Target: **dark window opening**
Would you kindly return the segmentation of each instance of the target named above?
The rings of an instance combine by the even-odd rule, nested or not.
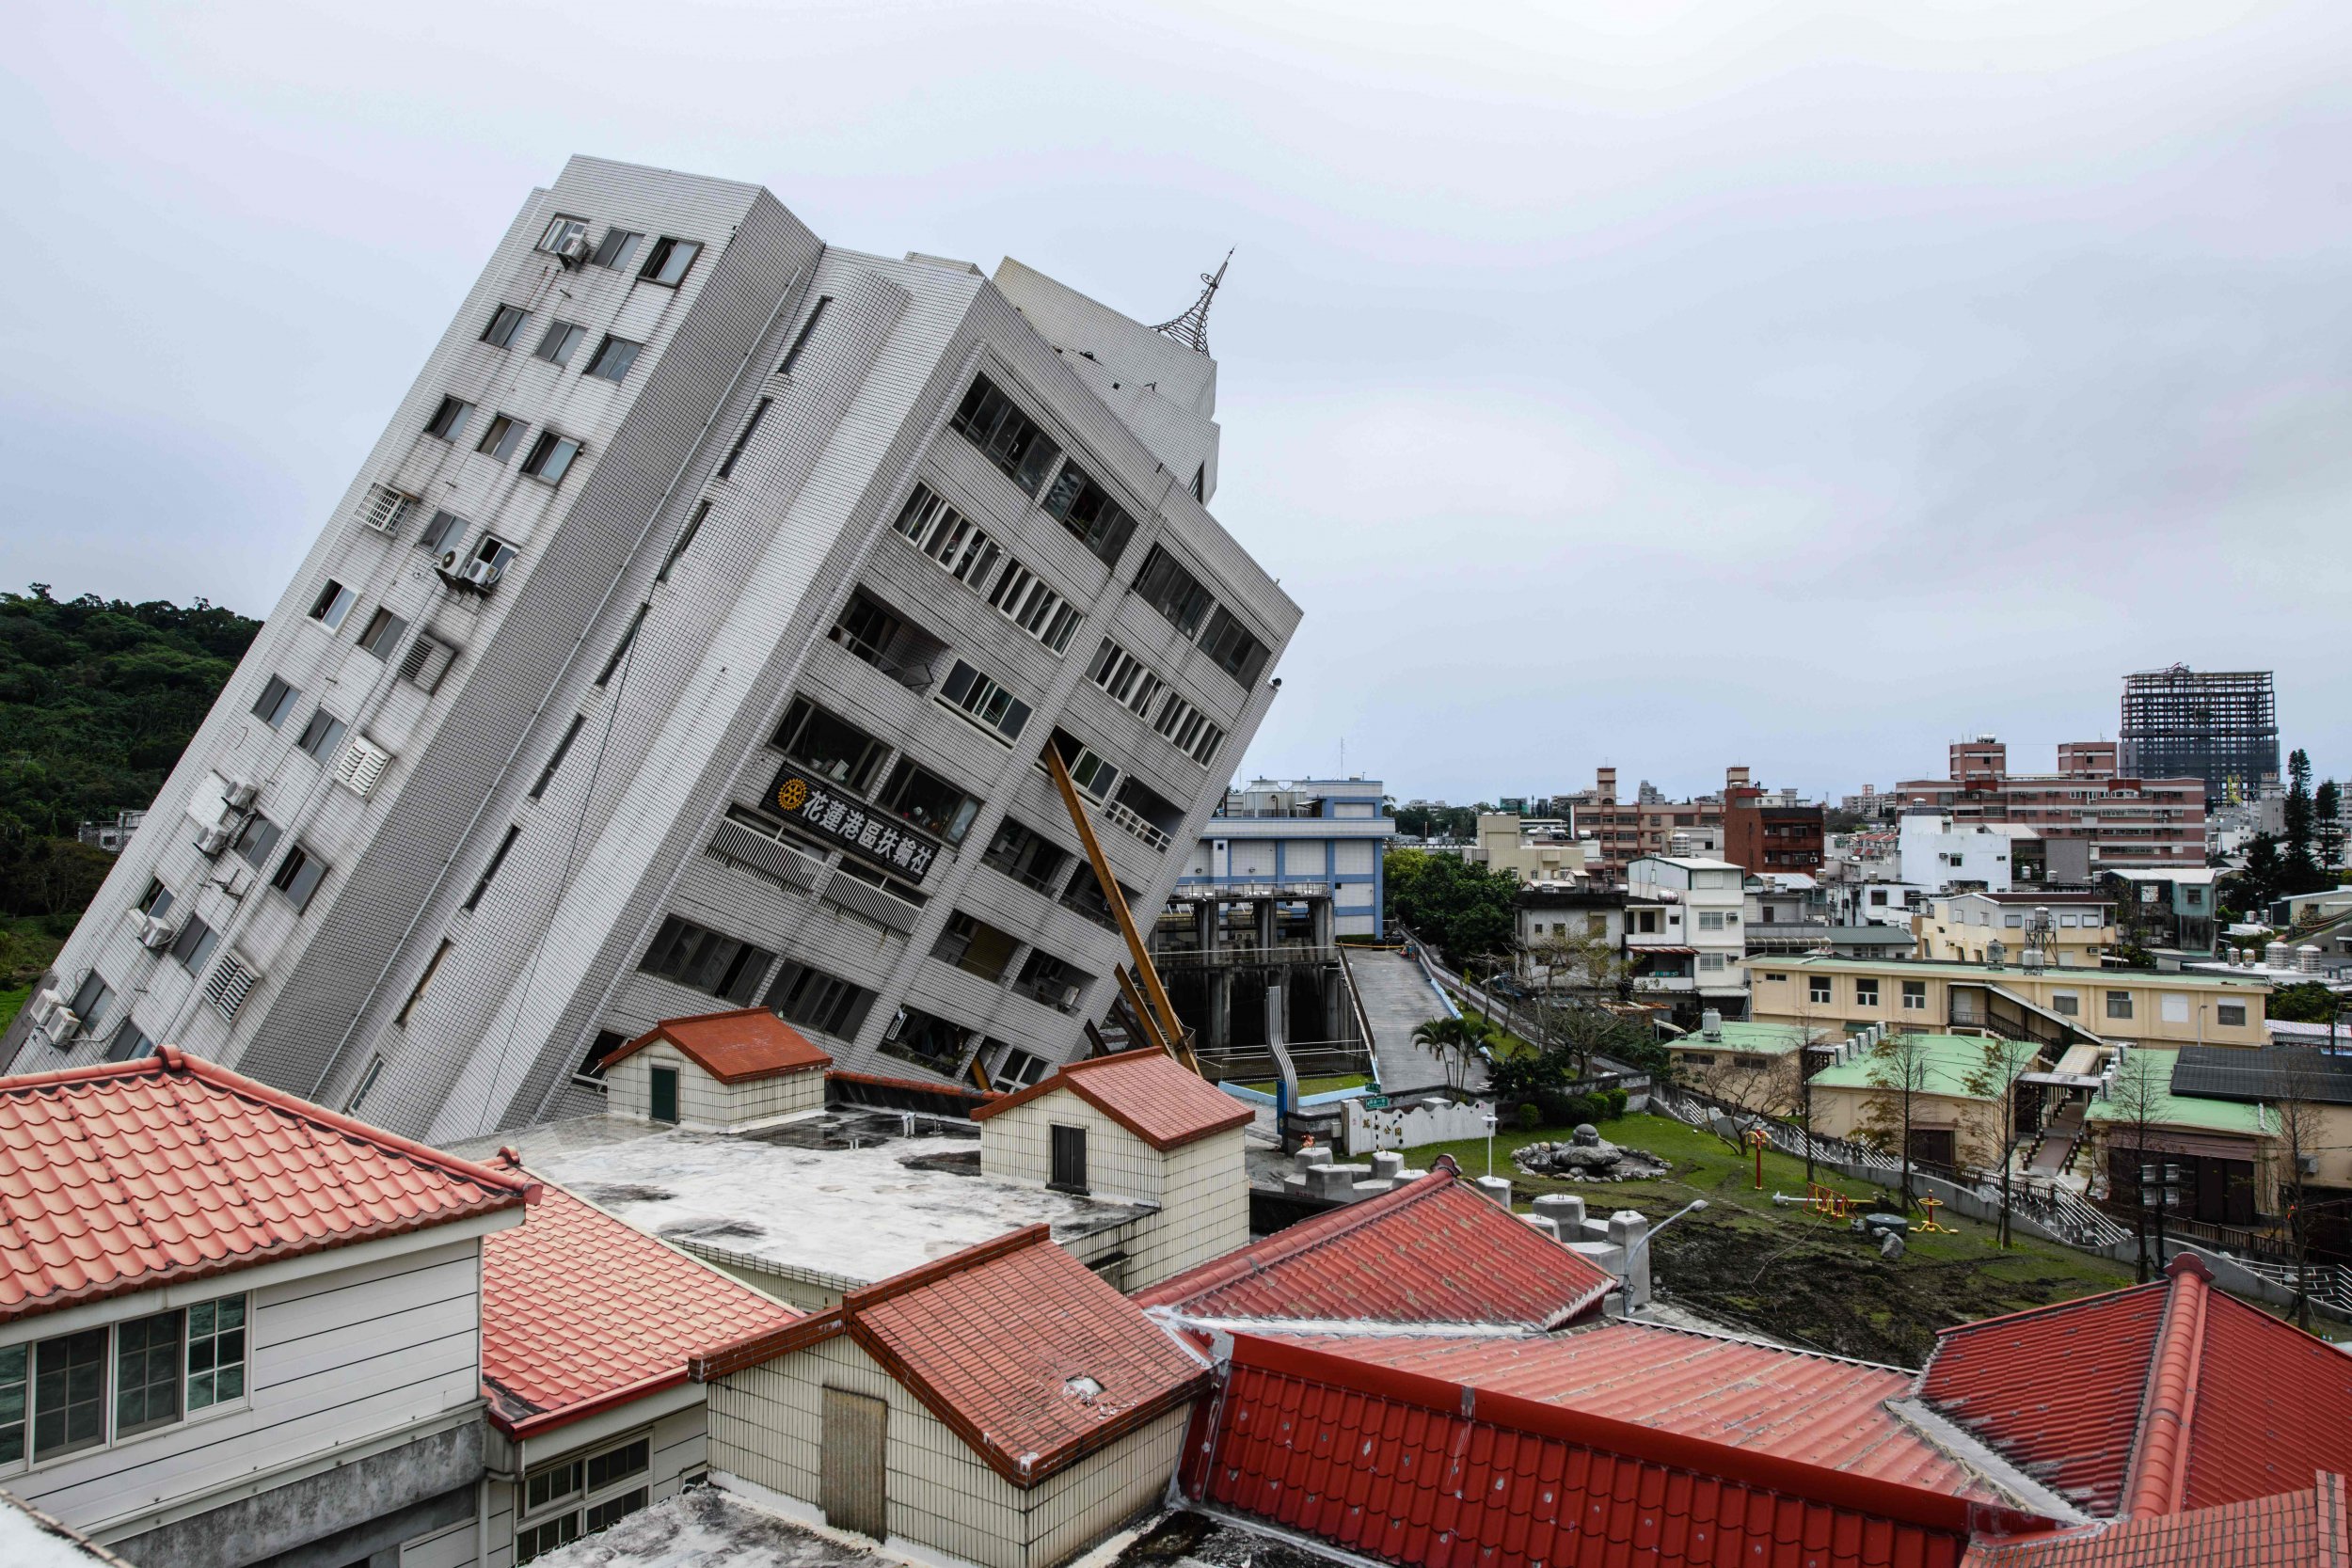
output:
[[[993,983],[1000,982],[1018,944],[1018,939],[962,911],[951,912],[930,953],[932,958]]]
[[[676,536],[657,576],[656,582],[667,582],[675,566],[691,545],[711,508],[712,502],[706,499],[699,502]]]
[[[929,833],[951,845],[960,844],[977,814],[980,802],[907,758],[900,761],[892,772],[877,802]]]
[[[1150,605],[1188,637],[1195,635],[1215,601],[1197,578],[1163,546],[1154,544],[1135,581],[1135,590]]]
[[[948,646],[869,596],[862,589],[853,592],[829,634],[832,640],[913,690],[927,690],[936,678],[934,663]]]
[[[585,374],[616,383],[623,382],[644,348],[642,343],[607,334],[604,338],[585,370]]]
[[[772,741],[777,748],[821,778],[861,794],[866,792],[889,747],[862,730],[803,699],[795,699]]]
[[[944,1018],[909,1006],[899,1007],[880,1047],[884,1053],[951,1077],[957,1073],[966,1053],[966,1037],[970,1032]]]
[[[462,433],[475,405],[457,398],[445,396],[425,427],[426,433],[441,439],[454,442]]]
[[[1028,495],[1034,496],[1061,451],[1057,443],[985,376],[977,377],[951,420],[951,427],[965,437]]]
[[[1014,879],[1050,896],[1061,880],[1072,855],[1012,817],[1006,816],[1000,822],[982,858],[983,862]]]
[[[762,397],[757,402],[716,471],[716,477],[725,479],[731,476],[746,448],[755,434],[773,402],[771,397]]]
[[[1270,656],[1267,648],[1221,605],[1212,615],[1200,644],[1213,661],[1246,688],[1253,686],[1264,669]]]
[[[501,304],[497,307],[491,319],[482,335],[481,341],[500,349],[509,348],[528,316],[528,312],[511,305]]]
[[[636,640],[650,609],[649,603],[641,603],[594,684],[599,688],[607,686],[628,654]]]
[[[797,960],[786,959],[769,990],[764,1005],[789,1023],[844,1040],[853,1037],[867,1017],[876,998],[871,990]]]
[[[639,969],[721,997],[739,1006],[749,1005],[774,955],[749,943],[707,929],[674,915],[664,919]]]
[[[519,835],[519,826],[510,825],[500,844],[487,863],[483,873],[462,907],[468,912],[477,909]]]
[[[1065,464],[1041,499],[1041,505],[1104,562],[1114,565],[1136,529],[1134,519],[1104,489],[1073,461]]]
[[[663,236],[653,245],[640,273],[641,279],[664,286],[675,287],[682,281],[698,257],[702,246],[699,242]]]
[[[530,792],[530,798],[535,800],[542,798],[563,763],[584,724],[584,714],[576,714]]]
[[[1051,1166],[1048,1186],[1076,1195],[1089,1192],[1087,1160],[1087,1140],[1085,1128],[1052,1124],[1050,1128]]]
[[[607,230],[590,258],[591,263],[612,270],[627,270],[644,238],[642,233],[615,227]]]
[[[778,369],[778,374],[789,374],[793,371],[832,300],[832,296],[819,296],[794,339]]]

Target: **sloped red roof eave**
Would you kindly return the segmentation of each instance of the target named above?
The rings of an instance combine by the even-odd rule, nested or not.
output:
[[[1158,1050],[1149,1047],[1064,1065],[1036,1084],[974,1109],[974,1120],[982,1120],[1066,1088],[1163,1153],[1211,1135],[1248,1124],[1256,1114],[1250,1106],[1232,1101],[1232,1109],[1210,1107],[1191,1092],[1194,1088],[1221,1100],[1231,1100]],[[1160,1062],[1190,1083],[1184,1091],[1196,1101],[1182,1128],[1172,1132],[1152,1126],[1115,1095],[1104,1092],[1090,1075],[1149,1066]]]

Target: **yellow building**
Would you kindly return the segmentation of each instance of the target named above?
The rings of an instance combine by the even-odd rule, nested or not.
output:
[[[2029,969],[2017,966],[1806,955],[1787,958],[1757,958],[1750,963],[1753,1020],[1851,1032],[1877,1023],[1916,1032],[1980,1031],[2048,1045],[2137,1043],[2262,1047],[2268,1043],[2265,1021],[2269,983],[2251,976],[2105,969]]]
[[[1672,1039],[1664,1047],[1689,1086],[1719,1101],[1765,1116],[1788,1115],[1796,1108],[1806,1030],[1794,1025],[1733,1021]],[[1811,1032],[1815,1044],[1836,1040],[1844,1031],[1819,1027]]]
[[[2039,1066],[2040,1051],[2031,1043],[1974,1036],[1919,1034],[1886,1036],[1875,1049],[1852,1048],[1842,1060],[1818,1071],[1810,1082],[1811,1124],[1814,1133],[1867,1143],[1899,1154],[1907,1126],[1912,1161],[1941,1170],[1996,1168],[2002,1157],[2002,1132],[2010,1114],[2000,1091],[2006,1086],[2015,1093],[2015,1074]]]
[[[1496,871],[1507,873],[1529,887],[1554,887],[1576,884],[1586,877],[1594,847],[1590,841],[1574,839],[1565,822],[1551,819],[1526,820],[1514,814],[1484,814],[1477,819],[1477,847],[1472,858]]]
[[[2103,952],[2117,943],[2113,900],[2092,894],[2027,891],[2004,893],[1964,892],[1930,899],[1913,921],[1918,958],[1980,964],[1996,956],[2009,964],[2018,964],[2028,946],[2040,946],[2046,965],[2062,968],[2099,968]]]

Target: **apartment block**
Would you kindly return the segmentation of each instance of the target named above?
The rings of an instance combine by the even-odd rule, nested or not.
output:
[[[2060,881],[2082,881],[2106,869],[2128,866],[2197,866],[2204,864],[2206,790],[2201,779],[2190,776],[2146,777],[2120,772],[2116,742],[2064,742],[2058,748],[2055,772],[2021,773],[2010,770],[2006,744],[1986,734],[1950,746],[1947,778],[1905,781],[1896,786],[1905,811],[1926,807],[1945,814],[1958,830],[1973,823],[2010,824],[2035,830],[2045,846],[2049,878]]]
[[[1659,790],[1645,783],[1636,800],[1620,800],[1614,767],[1597,768],[1595,787],[1554,802],[1565,805],[1575,836],[1592,842],[1591,864],[1612,878],[1622,879],[1633,861],[1646,855],[1710,856],[1725,849],[1726,800],[1739,800],[1761,804],[1763,792],[1753,784],[1748,767],[1727,768],[1724,793],[1677,802],[1665,800]],[[1819,834],[1815,834],[1813,865],[1819,866]],[[1773,869],[1806,870],[1811,866],[1791,864]]]
[[[598,1107],[597,1062],[664,1018],[762,1005],[805,1032],[844,1067],[947,1083],[1032,1073],[1068,1057],[1110,1000],[1120,946],[1100,885],[1041,757],[1056,747],[1085,799],[1121,893],[1147,911],[1166,897],[1275,690],[1268,678],[1300,612],[1206,509],[1217,481],[1216,366],[1199,329],[1160,334],[1023,265],[863,253],[827,245],[763,188],[579,157],[524,203],[49,977],[1,1051],[20,1071],[134,1056],[163,1039],[403,1132],[448,1140]]]

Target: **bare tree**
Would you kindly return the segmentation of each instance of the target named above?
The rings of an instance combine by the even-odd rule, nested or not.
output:
[[[2273,1057],[2281,1063],[2273,1081],[2279,1099],[2268,1107],[2279,1122],[2278,1197],[2287,1222],[2286,1243],[2295,1269],[2295,1322],[2308,1332],[2312,1314],[2309,1279],[2318,1205],[2311,1181],[2326,1142],[2322,1103],[2323,1075],[2307,1053]]]
[[[1900,1161],[1900,1195],[1906,1212],[1913,1202],[1913,1135],[1917,1100],[1926,1092],[1933,1064],[1924,1035],[1899,1032],[1884,1037],[1871,1051],[1867,1075],[1875,1089],[1867,1101],[1862,1120],[1869,1134],[1883,1145],[1892,1142],[1897,1148]]]
[[[2143,1284],[2153,1276],[2150,1259],[2149,1191],[2142,1171],[2153,1155],[2158,1163],[2157,1196],[2162,1199],[2161,1157],[2153,1148],[2155,1129],[2164,1124],[2169,1089],[2169,1072],[2162,1061],[2144,1051],[2127,1051],[2106,1093],[2113,1114],[2102,1119],[2108,1130],[2104,1135],[2111,1200],[2121,1198],[2115,1188],[2119,1164],[2130,1174],[2137,1278]],[[2125,1162],[2116,1160],[2118,1151],[2129,1155]],[[2162,1241],[2159,1232],[2156,1248],[2161,1252]]]
[[[2039,1065],[2038,1048],[2029,1042],[1986,1038],[1980,1061],[1973,1066],[1965,1081],[1968,1091],[1985,1102],[1984,1130],[1997,1163],[1999,1196],[1997,1244],[2004,1249],[2011,1245],[2012,1173],[2015,1152],[2023,1141],[2016,1104],[2021,1079]]]
[[[1634,961],[1609,942],[1603,931],[1588,928],[1582,932],[1554,931],[1528,944],[1527,954],[1532,969],[1540,969],[1546,989],[1553,989],[1565,983],[1571,991],[1584,993],[1597,1000],[1620,1000],[1628,989]]]

